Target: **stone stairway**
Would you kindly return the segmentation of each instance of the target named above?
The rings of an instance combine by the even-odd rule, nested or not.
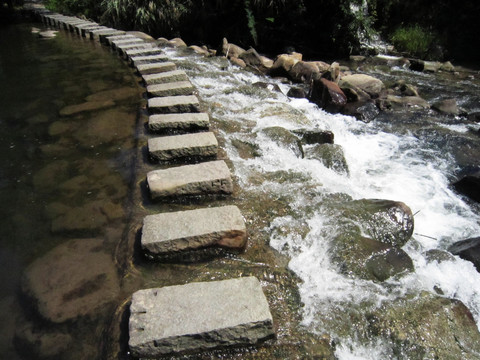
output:
[[[233,183],[230,171],[224,160],[217,160],[218,142],[213,132],[205,132],[210,126],[209,115],[201,111],[200,104],[186,73],[176,68],[154,41],[146,41],[133,35],[88,21],[36,9],[37,13],[46,25],[63,29],[105,44],[136,69],[143,81],[148,99],[148,129],[151,136],[148,140],[149,157],[152,161],[168,165],[146,174],[150,196],[154,201],[184,196],[209,196],[215,194],[233,194]],[[150,358],[170,354],[205,350],[227,345],[247,345],[274,336],[273,323],[268,304],[258,280],[253,277],[141,290],[133,294],[130,308],[129,347],[134,356]],[[166,254],[187,252],[212,247],[243,249],[247,242],[247,231],[243,217],[238,207],[225,205],[149,215],[144,218],[141,240],[141,246],[147,257],[153,259]],[[172,165],[180,160],[185,164]]]

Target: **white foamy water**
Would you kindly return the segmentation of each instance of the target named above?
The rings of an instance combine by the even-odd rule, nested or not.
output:
[[[320,333],[326,332],[340,338],[335,355],[342,360],[394,358],[388,344],[373,342],[367,346],[361,345],[354,338],[342,338],[334,328],[328,328],[330,323],[324,314],[342,314],[342,308],[361,303],[369,304],[372,308],[380,305],[382,301],[413,292],[425,290],[434,293],[434,288],[440,288],[446,296],[462,300],[470,309],[480,325],[480,276],[471,263],[455,258],[451,261],[427,262],[424,252],[433,249],[445,249],[455,241],[480,235],[480,217],[455,193],[449,188],[448,172],[454,165],[448,155],[431,149],[419,139],[410,135],[399,135],[386,132],[375,122],[366,124],[348,116],[328,114],[306,100],[292,100],[278,93],[265,97],[265,91],[252,95],[240,90],[258,81],[271,81],[231,67],[226,72],[205,62],[201,70],[188,73],[203,100],[211,106],[212,117],[238,126],[237,132],[221,134],[226,138],[226,149],[235,169],[235,174],[241,186],[252,191],[262,191],[281,195],[293,193],[291,206],[297,214],[276,218],[267,229],[271,233],[270,246],[290,256],[289,266],[303,281],[299,286],[304,307],[303,324],[313,331]],[[321,207],[324,195],[345,193],[353,199],[373,198],[401,201],[408,205],[416,215],[414,235],[404,249],[414,261],[415,272],[400,279],[378,283],[342,275],[330,260],[329,249],[332,239],[342,230],[331,213]],[[291,149],[281,146],[263,133],[262,129],[279,126],[291,130],[301,128],[331,130],[335,135],[335,143],[343,147],[349,170],[349,175],[338,173],[311,159],[300,159]],[[279,183],[268,181],[259,186],[250,184],[249,177],[255,173],[269,174],[279,171],[301,175],[305,180]],[[261,155],[252,159],[242,159],[230,141],[234,138],[251,142],[257,146]],[[300,226],[303,221],[309,230],[306,235],[290,230]],[[454,131],[463,131],[463,127],[449,126]],[[316,211],[306,210],[313,205],[317,207]],[[285,94],[286,86],[279,84]]]

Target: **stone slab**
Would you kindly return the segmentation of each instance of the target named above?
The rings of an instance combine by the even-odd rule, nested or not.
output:
[[[176,66],[175,63],[171,62],[156,62],[152,63],[142,64],[136,67],[138,72],[142,75],[145,75],[159,73],[172,71],[176,70]]]
[[[93,31],[101,30],[105,30],[109,28],[102,26],[97,26],[95,27],[91,27],[81,28],[81,33],[82,37],[90,38],[90,33]]]
[[[142,64],[145,64],[155,62],[163,62],[168,61],[168,57],[164,54],[160,54],[141,56],[135,56],[130,59],[134,67],[136,67]]]
[[[107,37],[105,36],[121,35],[126,33],[123,31],[118,30],[110,28],[106,28],[104,29],[100,29],[89,31],[90,38],[95,40],[99,40],[101,36]]]
[[[155,45],[151,43],[143,42],[140,42],[136,43],[124,44],[118,45],[116,46],[116,50],[119,54],[121,56],[127,60],[128,60],[128,57],[127,53],[128,51],[143,50],[150,50],[155,49]]]
[[[203,133],[186,134],[182,135],[168,136],[152,138],[148,140],[148,148],[150,157],[157,161],[168,161],[190,157],[213,157],[217,155],[218,149],[218,143],[215,135],[211,132],[201,132]]]
[[[118,48],[116,47],[124,45],[122,46],[137,44],[145,44],[145,41],[141,39],[130,35],[132,37],[114,39],[109,42],[111,47],[114,49]]]
[[[104,42],[109,45],[111,46],[113,41],[120,40],[134,39],[138,39],[138,38],[130,34],[126,34],[124,35],[119,35],[109,36],[105,37]]]
[[[194,91],[194,88],[190,81],[179,81],[177,82],[172,82],[161,84],[148,85],[146,88],[148,96],[156,97],[169,96],[186,95],[192,95]]]
[[[224,194],[231,194],[233,191],[233,184],[229,170],[226,163],[222,160],[201,163],[151,171],[147,175],[147,181],[152,199],[176,196],[181,195]]]
[[[206,129],[210,127],[209,115],[206,113],[179,113],[177,114],[166,114],[152,115],[149,117],[148,126],[150,131],[155,132],[165,132],[174,130],[189,131],[200,129]]]
[[[162,54],[163,52],[160,48],[154,47],[150,49],[130,49],[125,51],[125,53],[126,57],[129,62],[132,62],[132,58],[137,56],[158,55]]]
[[[149,85],[167,83],[172,82],[185,81],[189,80],[187,75],[186,75],[185,71],[181,70],[176,70],[155,74],[142,75],[144,81],[147,86]]]
[[[82,33],[82,29],[87,29],[91,28],[100,27],[100,25],[96,23],[93,23],[89,24],[83,24],[75,25],[73,31],[78,34],[78,35],[83,36]]]
[[[153,358],[175,353],[197,352],[221,347],[253,344],[274,336],[273,322],[268,303],[262,290],[260,282],[254,277],[243,277],[241,278],[219,281],[191,283],[182,285],[151,289],[139,290],[133,294],[130,308],[129,331],[129,347],[133,356],[141,358]]]
[[[222,207],[217,207],[165,213],[146,216],[143,223],[141,242],[142,249],[151,254],[161,255],[191,250],[217,245],[231,248],[242,249],[246,245],[247,237],[245,223],[242,215],[239,209],[235,206],[224,206]]]
[[[200,112],[200,106],[198,98],[194,95],[179,95],[181,96],[176,96],[156,97],[148,99],[148,109],[151,114],[168,113],[179,113],[196,112]]]

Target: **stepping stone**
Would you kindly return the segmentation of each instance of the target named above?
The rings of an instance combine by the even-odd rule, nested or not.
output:
[[[215,135],[211,132],[205,132],[201,133],[189,134],[182,135],[159,137],[148,139],[148,147],[151,158],[157,161],[167,161],[190,157],[213,157],[217,155],[218,147],[218,143]]]
[[[180,70],[176,70],[172,71],[164,72],[163,73],[143,75],[143,79],[146,85],[160,84],[165,83],[183,81],[189,81],[188,77],[185,72],[186,71]]]
[[[156,55],[137,56],[131,57],[131,61],[134,67],[137,67],[142,64],[146,64],[156,62],[164,62],[169,60],[165,54],[154,54]]]
[[[85,24],[75,25],[74,28],[74,33],[75,31],[78,35],[83,36],[82,33],[82,29],[86,29],[91,28],[100,27],[100,25],[95,23],[90,23],[92,24]]]
[[[139,38],[133,36],[128,38],[123,38],[117,39],[110,41],[110,44],[113,49],[115,49],[118,47],[117,46],[137,44],[145,44],[145,41]]]
[[[178,82],[172,82],[161,84],[148,85],[146,88],[148,95],[151,96],[161,97],[166,96],[189,95],[193,95],[194,88],[190,81],[180,81]]]
[[[180,113],[178,114],[170,114],[152,115],[149,117],[148,126],[150,131],[155,132],[163,132],[175,130],[187,131],[191,131],[197,129],[208,129],[210,124],[209,119],[209,115],[206,113]]]
[[[133,50],[135,50],[146,49],[146,50],[154,48],[154,44],[141,41],[141,42],[125,44],[121,44],[116,46],[116,49],[120,56],[127,58],[126,57],[126,51]]]
[[[89,31],[90,37],[90,39],[96,40],[97,38],[99,41],[101,35],[105,37],[107,36],[120,35],[125,34],[125,32],[110,28],[105,28],[107,29],[101,29]]]
[[[239,209],[235,206],[225,206],[221,207],[217,207],[165,213],[146,216],[143,222],[141,241],[142,249],[150,254],[157,255],[162,255],[203,248],[213,246],[219,246],[238,249],[243,249],[247,241],[247,234],[244,219]]]
[[[223,160],[214,161],[165,169],[151,171],[147,175],[147,181],[152,199],[182,195],[220,194],[231,194],[233,191],[233,183],[230,175],[230,171]]]
[[[134,293],[130,307],[129,330],[129,347],[133,357],[144,358],[160,357],[164,355],[203,351],[220,347],[253,344],[274,336],[273,322],[268,303],[257,278],[253,277],[243,277],[241,278],[219,281],[191,283],[183,285],[141,290]]]
[[[130,49],[125,51],[126,58],[127,58],[129,62],[132,62],[132,58],[138,56],[155,55],[159,55],[163,53],[163,51],[156,47],[154,47],[150,49]]]
[[[148,109],[150,113],[154,114],[163,113],[177,113],[196,112],[200,112],[199,105],[200,107],[199,101],[197,97],[193,95],[182,95],[178,96],[157,97],[148,99]]]
[[[80,29],[81,33],[81,36],[84,37],[90,38],[90,33],[91,31],[102,30],[108,29],[107,27],[101,26],[95,26],[91,27],[87,27],[83,28]]]
[[[171,62],[158,62],[154,63],[142,64],[136,67],[139,73],[142,75],[152,74],[165,72],[172,71],[176,70],[176,66],[175,63]]]
[[[111,46],[112,46],[112,42],[118,40],[137,39],[139,39],[138,38],[130,34],[124,34],[126,35],[122,35],[108,36],[103,39],[105,43]]]

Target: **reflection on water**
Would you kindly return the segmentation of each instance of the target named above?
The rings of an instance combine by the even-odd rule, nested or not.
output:
[[[122,298],[119,282],[120,270],[114,260],[115,250],[122,238],[127,221],[126,204],[129,186],[133,178],[132,165],[135,153],[135,129],[140,93],[132,72],[117,58],[96,43],[60,31],[56,38],[45,40],[31,32],[32,25],[24,24],[0,29],[0,225],[2,232],[0,247],[1,279],[0,302],[0,351],[2,358],[17,359],[13,343],[26,358],[57,356],[70,359],[90,358],[95,359],[101,356],[100,345],[107,316]]]

